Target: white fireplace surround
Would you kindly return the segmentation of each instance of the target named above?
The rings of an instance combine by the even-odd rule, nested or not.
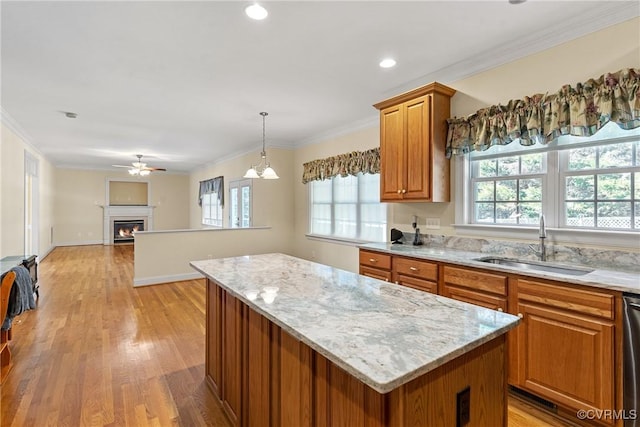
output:
[[[104,245],[114,245],[113,234],[114,233],[113,224],[114,220],[144,220],[144,230],[149,231],[153,230],[153,206],[104,206],[103,227],[103,241]]]

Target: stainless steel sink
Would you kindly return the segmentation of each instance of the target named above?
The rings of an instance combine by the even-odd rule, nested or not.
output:
[[[521,270],[531,270],[578,276],[585,275],[594,271],[593,269],[573,267],[542,263],[498,257],[485,257],[474,259],[477,261],[517,268]]]

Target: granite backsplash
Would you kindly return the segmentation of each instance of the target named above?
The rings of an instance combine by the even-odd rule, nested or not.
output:
[[[568,246],[548,243],[546,248],[547,256],[547,261],[568,264],[587,266],[594,268],[609,270],[617,270],[634,273],[640,273],[640,252]],[[528,243],[498,240],[428,234],[422,234],[424,246],[479,252],[488,254],[520,259],[537,260],[537,256]],[[411,244],[413,237],[413,232],[404,232],[404,244]]]

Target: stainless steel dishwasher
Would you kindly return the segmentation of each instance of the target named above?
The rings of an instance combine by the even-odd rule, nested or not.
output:
[[[629,294],[625,293],[623,296],[623,306],[624,312],[623,319],[624,339],[623,356],[624,360],[623,399],[624,411],[627,417],[624,423],[624,427],[640,427],[640,295],[636,294]]]

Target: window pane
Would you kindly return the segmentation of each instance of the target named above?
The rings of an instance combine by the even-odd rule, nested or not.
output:
[[[496,181],[496,201],[517,201],[517,180],[507,180],[503,181]]]
[[[312,207],[312,215],[311,232],[316,234],[320,234],[331,235],[331,204],[314,204]]]
[[[622,174],[606,174],[598,175],[598,199],[609,199],[622,200],[620,199],[629,200],[631,197],[631,177],[629,173],[624,173]]]
[[[357,237],[356,216],[357,211],[356,204],[336,204],[334,207],[334,219],[335,223],[334,234],[341,237],[349,237],[353,238]]]
[[[542,201],[542,179],[525,179],[520,181],[519,190],[519,200],[524,201]]]
[[[629,229],[631,226],[631,202],[598,202],[597,219],[597,226],[605,228],[618,228]]]
[[[640,172],[638,173],[634,173],[634,199],[639,200],[640,200]]]
[[[483,182],[476,182],[474,191],[475,195],[475,201],[494,201],[494,191],[495,181],[485,181]]]
[[[494,212],[494,203],[476,203],[475,208],[475,221],[479,223],[495,223]]]
[[[477,170],[478,177],[495,177],[497,174],[497,161],[493,159],[489,160],[481,160],[477,162],[478,172]]]
[[[569,151],[569,170],[579,170],[592,169],[596,167],[596,155],[597,149],[594,147],[586,147],[588,148],[575,149]]]
[[[636,166],[640,166],[640,141],[636,141],[634,145],[635,145],[635,164]]]
[[[594,227],[595,224],[594,219],[594,213],[595,203],[585,202],[570,202],[566,203],[566,210],[565,214],[566,220],[566,225],[572,227]]]
[[[518,216],[517,203],[513,202],[514,203],[496,203],[496,223],[501,224],[516,224]]]
[[[599,169],[600,168],[623,167],[632,165],[632,143],[621,143],[600,147]]]
[[[361,203],[379,203],[380,197],[380,182],[379,175],[371,174],[361,174],[363,175],[358,175],[357,179],[359,186],[359,199]]]
[[[636,202],[634,206],[635,213],[634,226],[635,229],[640,229],[640,202]]]
[[[241,203],[241,227],[250,227],[250,205],[251,207],[250,198],[250,186],[243,186],[241,189],[242,198]]]
[[[506,176],[515,175],[519,173],[519,156],[512,157],[507,157],[498,159],[498,176]]]
[[[364,240],[383,241],[386,239],[386,207],[382,204],[378,203],[376,204],[364,204],[360,206],[360,218],[361,230],[359,238]]]
[[[542,203],[538,202],[521,202],[519,206],[520,210],[520,214],[518,224],[534,225],[538,225],[540,216],[542,211]]]
[[[318,181],[314,181],[311,183],[312,187],[312,196],[315,203],[332,203],[332,180],[328,180]]]
[[[541,153],[526,155],[521,156],[522,165],[522,169],[521,174],[527,174],[540,173],[544,172],[543,167],[543,154]]]
[[[237,188],[230,188],[230,225],[233,229],[240,226],[239,220],[238,201],[238,192]]]
[[[338,177],[334,178],[333,181],[334,186],[333,191],[334,202],[338,203],[347,202],[357,202],[358,198],[358,178],[353,176],[349,176],[344,178]]]
[[[565,194],[566,200],[590,200],[594,199],[594,177],[590,175],[586,176],[582,176],[566,177],[566,192]]]

